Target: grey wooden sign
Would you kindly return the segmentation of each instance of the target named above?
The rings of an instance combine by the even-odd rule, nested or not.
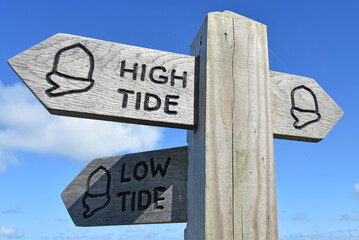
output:
[[[187,220],[187,185],[188,151],[187,147],[176,148],[138,153],[119,156],[100,158],[91,161],[83,170],[68,186],[62,193],[62,199],[74,223],[78,226],[98,226],[113,225],[159,223],[184,222]]]
[[[10,59],[8,62],[13,69],[47,109],[52,114],[98,119],[159,126],[193,129],[195,124],[194,113],[195,103],[194,90],[195,84],[194,79],[195,57],[115,43],[66,34],[57,34]]]
[[[284,139],[317,142],[323,139],[335,125],[343,115],[343,111],[338,106],[325,92],[314,79],[272,71],[270,72],[271,96],[272,124],[274,137]]]
[[[195,57],[142,48],[65,34],[57,34],[52,37],[10,59],[9,64],[47,109],[52,114],[152,125],[191,129],[196,128],[195,89]],[[273,118],[273,133],[275,138],[317,142],[324,138],[344,113],[336,104],[313,79],[271,71],[270,76],[271,103]]]

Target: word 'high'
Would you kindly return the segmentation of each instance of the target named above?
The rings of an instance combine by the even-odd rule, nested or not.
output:
[[[182,76],[178,75],[176,75],[176,71],[177,70],[173,69],[168,73],[166,68],[162,66],[154,66],[149,70],[148,77],[153,83],[160,84],[166,84],[170,79],[170,84],[171,86],[175,86],[175,80],[182,80],[182,87],[186,89],[187,83],[187,72],[183,70]],[[121,62],[120,73],[120,77],[124,77],[125,73],[132,74],[132,78],[133,80],[137,80],[138,70],[138,63],[134,63],[132,68],[126,68],[126,61],[124,60],[122,61]],[[140,80],[144,81],[146,77],[147,65],[142,63],[141,67]]]

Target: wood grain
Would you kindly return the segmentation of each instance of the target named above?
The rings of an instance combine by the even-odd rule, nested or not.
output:
[[[57,34],[12,58],[8,61],[10,65],[18,75],[47,109],[50,113],[60,115],[151,125],[190,129],[194,129],[194,85],[194,57],[178,54],[126,45],[66,34]]]
[[[314,79],[272,71],[270,72],[271,92],[271,101],[273,124],[273,133],[275,138],[315,142],[322,140],[329,132],[339,120],[343,116],[343,112],[331,98],[325,92]],[[298,123],[295,125],[296,120],[294,116],[298,118]],[[297,107],[305,112],[296,110]]]
[[[199,239],[197,240],[205,239],[207,226],[206,225],[206,205],[208,201],[206,197],[207,187],[211,188],[211,186],[206,184],[206,147],[207,133],[206,129],[207,123],[207,100],[206,95],[210,94],[207,90],[207,86],[210,82],[206,82],[207,76],[207,39],[208,19],[211,14],[208,14],[198,32],[191,45],[191,55],[196,56],[198,69],[196,69],[197,73],[196,77],[198,84],[198,104],[197,111],[198,124],[196,132],[190,131],[187,132],[188,154],[189,161],[188,162],[187,207],[187,225],[185,229],[184,238],[186,240]],[[213,133],[208,137],[213,137]]]
[[[187,168],[188,151],[187,147],[175,148],[109,157],[101,158],[96,159],[90,162],[62,193],[62,199],[74,223],[78,226],[99,226],[133,224],[184,222],[187,220]],[[147,207],[147,201],[150,197],[149,204]],[[160,164],[162,170],[160,170],[158,164]],[[165,163],[168,162],[167,169]],[[134,193],[136,197],[132,198]]]
[[[232,116],[231,112],[232,104],[232,58],[227,54],[232,52],[231,36],[233,32],[232,19],[216,13],[209,13],[206,19],[197,34],[191,46],[191,55],[195,56],[199,55],[200,68],[199,75],[199,108],[198,128],[196,132],[188,131],[189,159],[188,202],[188,220],[185,239],[233,239],[233,231],[232,170]],[[222,33],[227,30],[228,37]]]
[[[233,16],[234,28],[233,71],[234,86],[233,116],[233,185],[234,239],[269,239],[274,240],[278,239],[276,191],[274,160],[273,137],[272,127],[269,68],[266,26],[258,22]]]
[[[196,128],[195,89],[195,62],[194,57],[114,43],[87,38],[65,34],[57,34],[50,38],[16,56],[9,60],[10,65],[51,114],[151,125],[192,129]],[[344,113],[313,79],[271,71],[271,103],[273,115],[273,133],[275,138],[305,141],[318,142],[324,138]],[[291,111],[293,105],[291,97],[292,90],[299,86],[306,86],[313,92],[317,99],[320,118],[302,128],[295,128],[294,123],[297,116],[299,123],[316,120],[316,115],[309,112]],[[306,91],[302,89],[294,93],[296,104],[307,110],[313,110],[313,96]],[[234,19],[249,20],[245,17],[226,12],[228,16],[232,14]],[[185,89],[181,78],[186,71],[186,84]],[[65,49],[75,45],[81,45],[85,51],[81,51],[78,46],[71,49]],[[86,57],[86,49],[93,59],[92,66],[88,55]],[[155,108],[158,98],[161,103],[157,111]],[[58,63],[55,67],[55,58],[59,54]],[[58,84],[59,88],[55,89],[53,83]],[[81,81],[72,79],[81,77]],[[145,109],[146,98],[148,107]],[[89,79],[89,72],[93,73]]]
[[[221,13],[215,12],[207,15],[191,46],[191,55],[195,56],[199,55],[200,68],[199,75],[199,103],[198,128],[196,132],[188,131],[189,158],[188,183],[188,221],[184,239],[278,239],[273,148],[273,138],[271,124],[269,73],[267,51],[266,30],[265,26],[236,14],[228,12]]]

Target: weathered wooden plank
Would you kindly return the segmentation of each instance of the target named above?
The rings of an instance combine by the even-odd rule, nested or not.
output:
[[[343,115],[343,112],[337,105],[313,79],[294,75],[271,71],[270,75],[271,85],[271,100],[273,124],[273,133],[275,138],[315,142],[322,140],[329,132]]]
[[[84,169],[69,185],[62,193],[62,199],[74,223],[78,226],[98,226],[113,225],[159,223],[184,222],[187,220],[187,191],[187,171],[188,147],[175,148],[109,157],[95,159],[88,164]]]
[[[198,104],[197,111],[198,124],[196,132],[187,131],[188,153],[189,162],[188,160],[187,208],[187,225],[184,231],[184,239],[186,240],[199,239],[197,240],[205,239],[206,229],[206,205],[208,201],[206,198],[207,186],[212,190],[212,186],[206,184],[206,148],[207,104],[207,100],[206,95],[212,93],[206,89],[209,82],[206,81],[207,75],[207,34],[209,13],[206,17],[192,43],[190,50],[191,55],[196,56],[197,64],[198,68],[196,68],[196,80],[198,84]],[[210,136],[214,136],[212,132]]]
[[[273,139],[271,125],[269,74],[267,51],[266,26],[233,13],[227,12],[222,13],[214,12],[207,15],[191,46],[191,55],[195,56],[199,55],[200,62],[199,81],[199,109],[198,128],[196,132],[188,131],[189,157],[188,194],[188,221],[184,236],[187,239],[278,239],[277,222],[273,146]]]
[[[189,148],[188,213],[188,220],[185,237],[187,239],[233,239],[233,227],[232,154],[232,99],[233,95],[232,62],[231,52],[233,51],[233,20],[219,13],[209,13],[197,34],[191,46],[191,55],[199,57],[199,103],[198,128],[196,132],[188,131],[187,135]]]
[[[9,64],[45,107],[53,114],[133,123],[190,129],[194,129],[194,66],[195,57],[132,46],[65,34],[57,34],[10,59]]]
[[[16,56],[9,60],[9,64],[48,110],[53,114],[153,125],[191,129],[195,128],[195,113],[194,74],[195,64],[194,57],[142,48],[64,34],[57,34],[52,37]],[[271,86],[273,121],[273,133],[275,138],[317,142],[323,139],[344,113],[313,79],[271,71]],[[243,16],[234,18],[248,19]]]
[[[233,62],[233,115],[233,185],[234,197],[233,201],[234,233],[234,239],[257,239],[278,240],[276,191],[274,160],[273,138],[272,127],[269,68],[266,26],[258,22],[231,14],[234,23],[233,28],[234,34],[233,38],[234,46],[232,58]]]

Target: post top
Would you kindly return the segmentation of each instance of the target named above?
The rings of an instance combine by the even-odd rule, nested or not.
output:
[[[266,24],[264,24],[249,18],[233,12],[231,11],[226,10],[222,12],[215,11],[217,12],[212,12],[208,13],[208,15],[215,14],[222,14],[226,16],[231,18],[238,19],[246,21],[249,21],[257,23],[264,25]]]

